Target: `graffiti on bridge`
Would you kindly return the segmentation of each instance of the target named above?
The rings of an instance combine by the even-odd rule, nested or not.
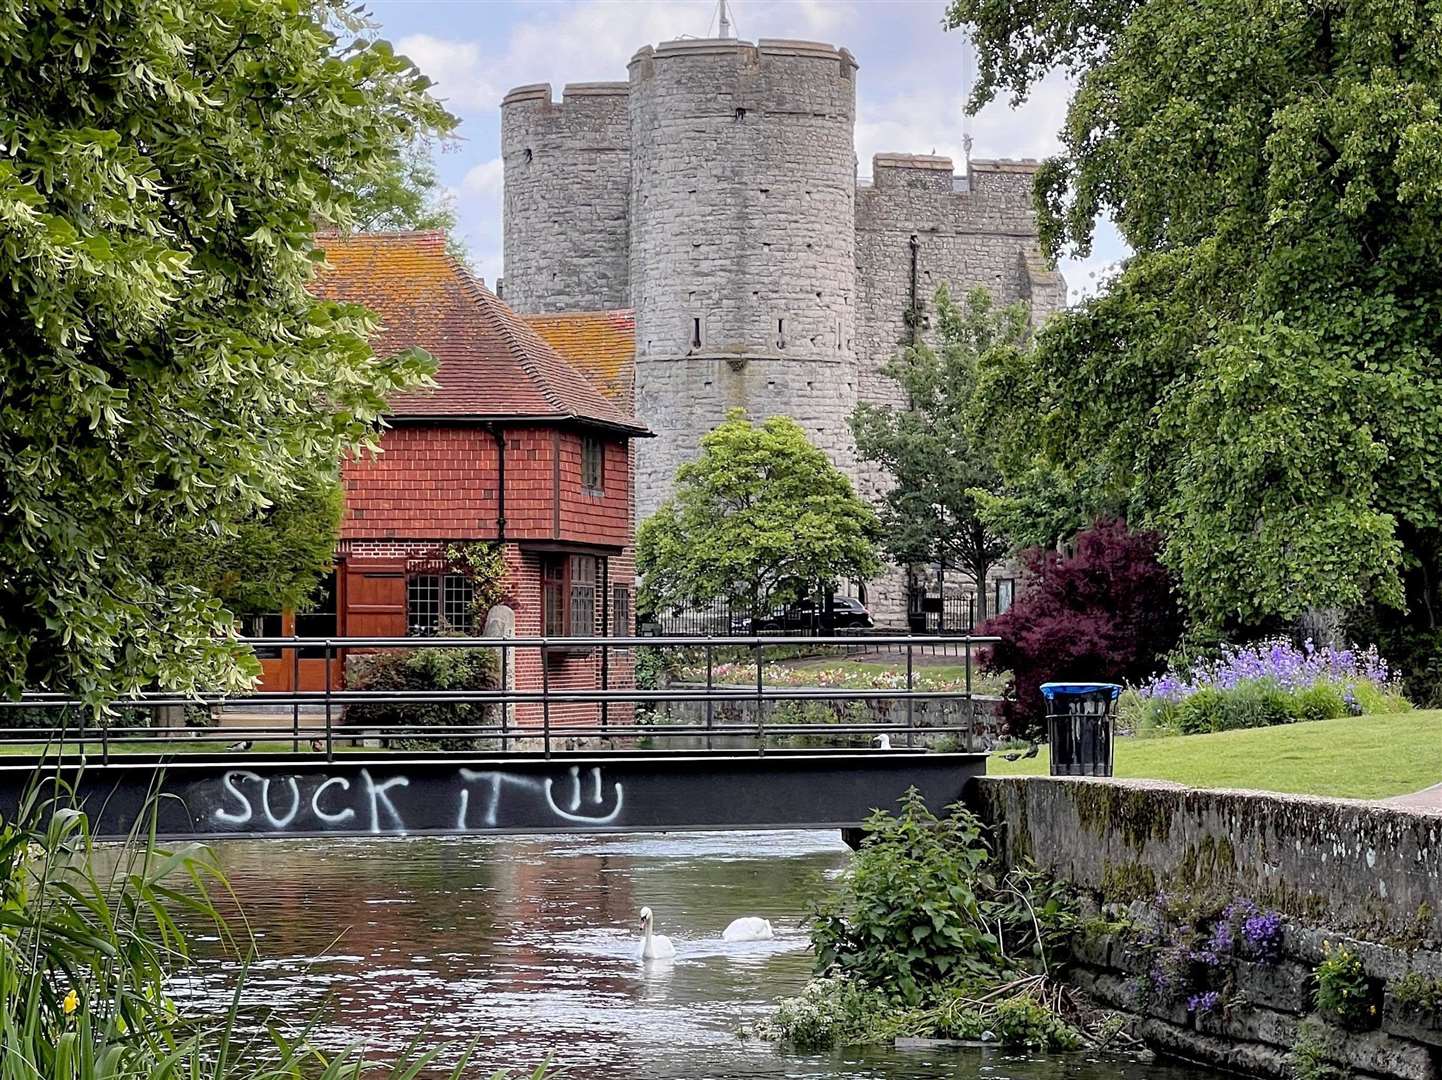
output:
[[[445,830],[467,831],[511,827],[604,827],[620,823],[625,797],[623,783],[613,781],[608,789],[600,768],[572,766],[561,781],[506,771],[459,768],[439,786],[433,777],[410,799],[411,778],[401,773],[378,779],[365,767],[353,775],[265,775],[246,769],[231,769],[191,793],[191,801],[207,825],[219,832],[274,833],[293,832],[338,832],[376,835]]]

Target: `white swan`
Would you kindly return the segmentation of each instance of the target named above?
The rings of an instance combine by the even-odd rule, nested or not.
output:
[[[642,935],[640,954],[641,959],[669,959],[675,957],[675,947],[666,935],[653,935],[653,913],[649,907],[643,907],[640,911]]]
[[[880,750],[888,750],[892,749],[891,743],[888,734],[883,733],[876,736],[873,741],[876,748]]]
[[[734,942],[768,940],[773,938],[773,930],[769,920],[757,917],[743,917],[732,921],[723,932],[723,941]]]

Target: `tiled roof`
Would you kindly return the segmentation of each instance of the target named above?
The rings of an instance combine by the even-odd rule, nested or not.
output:
[[[327,264],[311,287],[318,296],[363,304],[377,314],[382,325],[371,341],[377,352],[386,353],[419,346],[438,360],[436,391],[395,396],[388,405],[396,418],[539,419],[572,420],[647,434],[626,406],[608,400],[533,329],[447,253],[444,232],[321,234],[316,241],[326,252]]]
[[[634,309],[556,314],[528,314],[522,316],[552,347],[593,382],[607,397],[629,413],[634,407],[635,319]]]

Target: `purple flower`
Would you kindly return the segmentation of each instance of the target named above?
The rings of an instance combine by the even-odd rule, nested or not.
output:
[[[1191,996],[1186,1003],[1189,1011],[1198,1015],[1208,1014],[1216,1010],[1220,1003],[1220,994],[1214,990]]]
[[[1321,684],[1337,685],[1350,695],[1355,685],[1365,681],[1382,690],[1395,690],[1393,675],[1374,645],[1363,649],[1318,647],[1310,639],[1298,647],[1286,638],[1264,640],[1244,646],[1223,646],[1218,660],[1196,664],[1187,670],[1165,673],[1139,687],[1140,696],[1178,702],[1204,688],[1232,690],[1244,684],[1262,682],[1287,690],[1302,690]]]
[[[1254,915],[1246,919],[1241,930],[1247,953],[1259,960],[1266,962],[1273,962],[1279,957],[1281,949],[1283,926],[1281,914],[1273,911]]]

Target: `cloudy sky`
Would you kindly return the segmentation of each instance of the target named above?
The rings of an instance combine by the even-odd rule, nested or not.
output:
[[[526,83],[550,82],[558,99],[563,83],[626,79],[626,64],[639,46],[679,37],[714,35],[716,0],[374,0],[369,9],[384,34],[437,83],[437,93],[462,120],[457,142],[437,152],[438,171],[455,198],[462,234],[478,270],[489,283],[501,272],[501,162],[499,156],[499,102],[509,88]],[[736,36],[749,40],[766,37],[820,40],[848,47],[859,62],[856,143],[862,174],[868,173],[873,153],[885,151],[944,154],[961,161],[967,57],[964,36],[941,30],[945,0],[730,0]],[[975,157],[1044,157],[1055,149],[1069,87],[1058,77],[1037,88],[1020,109],[998,100],[971,121]],[[1065,260],[1061,267],[1074,298],[1094,289],[1097,279],[1125,250],[1113,230],[1104,228],[1086,261]]]

